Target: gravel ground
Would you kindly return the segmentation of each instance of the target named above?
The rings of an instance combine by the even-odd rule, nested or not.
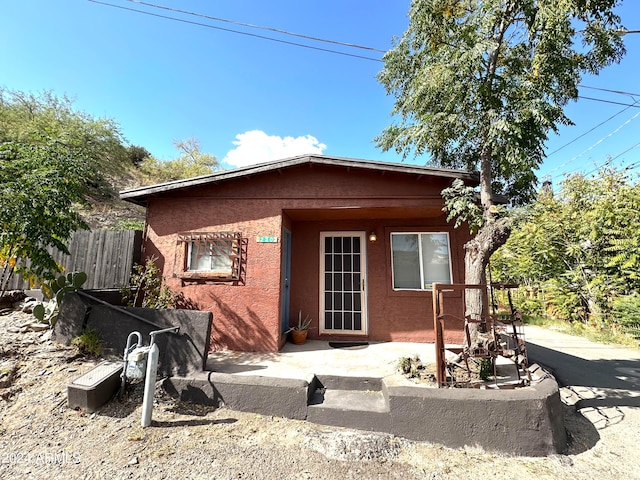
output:
[[[89,415],[66,407],[66,387],[73,380],[93,367],[97,362],[76,357],[75,349],[51,343],[49,330],[33,331],[30,326],[33,316],[15,311],[5,311],[0,317],[0,478],[136,479],[140,478],[265,479],[397,479],[497,478],[576,479],[640,478],[637,463],[637,446],[640,442],[640,414],[637,407],[618,407],[598,412],[601,422],[589,415],[590,421],[571,406],[572,391],[563,392],[566,402],[565,420],[571,441],[567,454],[541,458],[515,457],[483,451],[477,448],[449,449],[436,444],[408,441],[394,436],[321,426],[303,422],[182,403],[159,392],[154,406],[152,427],[140,427],[141,409],[141,388],[137,388],[123,401],[112,400],[98,412]]]

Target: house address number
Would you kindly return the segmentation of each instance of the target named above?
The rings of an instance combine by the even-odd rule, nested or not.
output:
[[[278,243],[278,237],[270,236],[258,236],[257,238],[257,242],[260,243]]]

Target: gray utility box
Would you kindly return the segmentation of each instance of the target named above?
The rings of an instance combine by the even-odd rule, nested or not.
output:
[[[69,408],[77,409],[77,408],[90,413],[94,412],[111,399],[118,389],[121,383],[121,379],[120,375],[123,368],[122,362],[117,362],[103,361],[91,370],[77,378],[69,385],[67,390],[68,396],[68,404]]]

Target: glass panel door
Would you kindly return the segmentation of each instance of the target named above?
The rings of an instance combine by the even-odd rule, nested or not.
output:
[[[320,260],[321,280],[321,300],[320,333],[367,334],[366,305],[366,271],[365,232],[322,232],[321,237],[321,256]]]

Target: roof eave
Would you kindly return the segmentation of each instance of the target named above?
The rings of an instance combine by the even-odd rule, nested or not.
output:
[[[460,170],[453,170],[430,167],[415,166],[368,160],[359,160],[350,158],[309,155],[304,155],[240,168],[228,171],[218,172],[202,176],[120,191],[120,199],[133,203],[144,206],[148,198],[159,195],[166,192],[208,184],[235,178],[239,178],[303,164],[331,165],[372,170],[452,178],[459,178],[474,183],[479,183],[479,173]]]

